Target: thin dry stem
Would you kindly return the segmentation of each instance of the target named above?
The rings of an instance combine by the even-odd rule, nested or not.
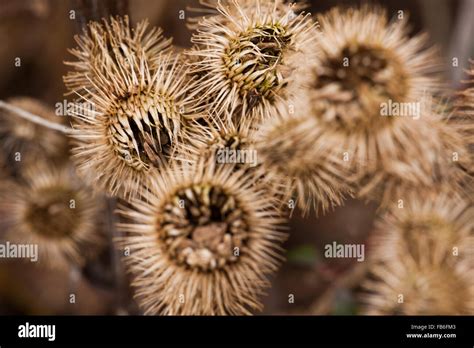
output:
[[[0,107],[6,110],[11,112],[11,113],[29,121],[47,128],[54,130],[59,131],[66,134],[71,134],[75,132],[72,128],[53,122],[47,120],[37,115],[31,113],[18,107],[12,105],[4,101],[0,100]]]

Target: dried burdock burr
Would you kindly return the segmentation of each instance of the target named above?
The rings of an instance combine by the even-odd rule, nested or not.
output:
[[[374,239],[373,264],[370,270],[370,276],[363,285],[364,292],[362,298],[365,312],[369,314],[406,314],[411,315],[474,314],[474,273],[472,252],[474,245],[474,208],[471,203],[463,199],[461,195],[443,191],[420,194],[414,192],[406,193],[406,200],[400,203],[400,207],[392,209],[386,213],[377,221]]]
[[[359,8],[340,9],[336,8],[318,17],[322,33],[317,38],[319,52],[316,63],[307,81],[310,86],[308,99],[312,109],[312,113],[326,133],[339,135],[350,155],[350,162],[357,181],[363,184],[364,195],[391,177],[429,186],[432,182],[433,173],[447,162],[442,132],[445,125],[443,116],[439,115],[437,101],[431,97],[441,89],[436,74],[440,69],[435,50],[427,47],[427,38],[424,34],[409,38],[406,14],[389,22],[385,10],[365,5]],[[375,180],[364,181],[364,177]]]
[[[59,161],[68,157],[68,139],[65,135],[19,117],[6,110],[0,110],[0,144],[5,152],[5,156],[13,163],[17,162],[22,163],[37,161],[39,157],[45,159],[54,159]],[[38,100],[28,97],[15,97],[7,100],[9,104],[32,113],[46,120],[61,124],[65,124],[67,118],[57,116],[53,110]]]
[[[179,142],[177,153],[182,155],[177,157],[185,159],[190,163],[196,163],[202,158],[213,158],[219,164],[230,164],[236,169],[244,168],[248,169],[256,167],[258,163],[257,153],[254,147],[253,140],[253,135],[256,130],[256,126],[252,120],[242,119],[238,122],[232,121],[232,117],[230,114],[229,117],[204,119],[196,121],[190,121],[183,131],[183,137],[186,141]]]
[[[149,57],[144,49],[128,49],[126,43],[117,42],[122,36],[116,37],[110,29],[100,34],[103,39],[98,56],[102,56],[103,64],[93,66],[90,82],[94,86],[83,95],[77,92],[85,100],[78,115],[73,115],[74,141],[73,153],[80,173],[85,175],[94,186],[112,195],[123,197],[130,197],[136,194],[142,182],[146,182],[152,171],[161,169],[172,155],[179,136],[182,119],[193,113],[193,100],[188,94],[191,84],[179,57],[170,53]],[[109,45],[118,49],[111,51]],[[98,35],[94,29],[91,35]],[[118,25],[123,22],[112,22]]]
[[[375,264],[372,268],[372,279],[366,282],[363,286],[367,292],[361,298],[363,305],[361,309],[363,314],[376,315],[472,315],[474,311],[474,285],[472,279],[474,278],[473,265],[469,260],[461,259],[452,267],[441,264],[426,265],[422,266],[415,262],[410,257],[406,257]]]
[[[319,50],[311,81],[311,97],[314,107],[322,111],[319,118],[334,128],[345,132],[368,131],[381,127],[387,127],[398,119],[381,117],[381,105],[390,99],[394,102],[418,102],[436,92],[440,86],[435,75],[440,69],[435,50],[427,47],[427,35],[421,35],[409,38],[406,17],[389,22],[385,10],[365,5],[360,8],[341,9],[337,7],[318,17],[323,35],[317,35],[317,41]]]
[[[78,60],[64,62],[73,69],[64,76],[65,85],[71,94],[78,93],[84,95],[94,90],[95,75],[106,76],[114,71],[119,75],[122,66],[130,55],[145,56],[149,68],[155,68],[160,62],[158,61],[160,54],[170,53],[172,39],[165,39],[160,28],[149,28],[146,20],[139,22],[134,29],[130,24],[128,16],[112,18],[108,21],[104,20],[103,24],[91,21],[80,36],[76,35],[75,40],[78,46],[68,51]]]
[[[91,191],[79,181],[71,167],[63,166],[59,167],[42,162],[29,166],[24,169],[21,182],[10,182],[2,186],[0,193],[0,211],[6,227],[2,234],[2,238],[11,243],[38,245],[38,264],[55,268],[67,268],[71,265],[81,266],[88,258],[92,257],[99,251],[105,240],[98,226],[102,205],[100,197],[94,196]]]
[[[291,94],[298,93],[301,87],[299,77],[308,65],[314,54],[314,40],[317,33],[316,25],[308,14],[295,14],[291,5],[286,5],[279,1],[256,1],[255,3],[231,1],[218,2],[214,5],[219,14],[202,18],[191,40],[195,45],[188,53],[190,57],[191,74],[199,78],[193,93],[201,105],[214,115],[221,117],[225,111],[241,108],[245,117],[256,118],[267,118],[272,116],[278,104],[285,104]]]
[[[328,209],[342,204],[345,195],[351,195],[351,189],[347,179],[350,174],[348,165],[344,160],[344,151],[338,151],[341,140],[337,137],[325,134],[314,118],[308,116],[307,109],[304,104],[296,102],[292,112],[279,112],[274,117],[263,122],[252,136],[258,156],[259,168],[262,172],[261,177],[273,190],[284,204],[301,210],[304,215],[313,209],[317,212],[320,208],[323,212]]]
[[[281,219],[275,209],[272,197],[255,188],[253,177],[241,170],[236,171],[230,166],[217,165],[213,159],[199,161],[193,166],[185,165],[171,168],[153,181],[141,198],[132,200],[131,207],[122,207],[119,212],[124,220],[118,227],[126,234],[120,242],[121,247],[129,249],[129,255],[123,258],[134,278],[133,284],[138,302],[147,314],[196,315],[236,315],[249,314],[262,309],[259,298],[268,285],[267,276],[276,270],[281,259],[279,246],[285,235],[281,230]]]
[[[411,141],[398,145],[397,156],[392,158],[390,163],[385,163],[377,170],[369,171],[364,175],[356,176],[359,197],[374,199],[378,201],[381,208],[397,207],[399,200],[403,198],[407,192],[428,193],[432,191],[438,192],[444,190],[449,186],[453,191],[464,192],[463,184],[469,178],[466,169],[471,161],[468,148],[458,123],[452,120],[452,114],[443,111],[438,114],[433,110],[431,114],[427,109],[423,114],[426,118],[412,130]],[[419,139],[417,143],[414,143],[415,139]]]
[[[375,223],[375,243],[379,249],[380,257],[394,258],[409,254],[417,263],[432,262],[448,264],[459,257],[471,257],[469,247],[473,247],[474,219],[474,206],[461,195],[450,191],[446,187],[444,190],[427,192],[406,191],[397,207],[393,207],[386,212]]]

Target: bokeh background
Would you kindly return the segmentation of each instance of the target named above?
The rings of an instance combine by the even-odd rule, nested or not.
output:
[[[175,45],[184,48],[189,47],[191,33],[186,26],[186,19],[194,14],[188,9],[199,5],[197,0],[132,0],[126,1],[62,0],[0,0],[0,100],[20,95],[37,98],[52,108],[66,99],[62,78],[66,71],[64,61],[72,58],[66,50],[75,46],[73,35],[80,33],[86,18],[100,17],[107,5],[118,13],[128,13],[134,23],[147,17],[151,25],[162,27],[166,36],[173,37]],[[372,224],[377,213],[375,204],[349,199],[345,205],[323,216],[302,218],[296,212],[290,222],[290,237],[286,244],[287,260],[273,280],[273,285],[264,301],[265,307],[264,314],[358,314],[358,288],[367,268],[367,262],[359,263],[352,259],[324,259],[324,245],[335,241],[339,243],[365,243],[366,259],[370,253]],[[49,271],[24,262],[0,259],[0,314],[139,314],[138,309],[133,301],[126,276],[118,261],[117,252],[111,247],[106,249],[83,269],[68,271]],[[469,59],[474,57],[474,0],[388,0],[370,2],[384,7],[391,16],[402,10],[409,15],[413,33],[428,31],[432,45],[437,45],[444,60],[445,80],[455,89],[460,88]],[[307,3],[312,14],[323,12],[337,5],[349,6],[358,5],[361,1],[314,0]],[[76,295],[76,302],[72,305],[68,298],[72,292]],[[15,60],[21,57],[21,66],[15,66]],[[452,66],[453,58],[457,58],[459,66]]]

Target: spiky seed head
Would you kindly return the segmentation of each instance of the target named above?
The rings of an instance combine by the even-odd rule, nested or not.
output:
[[[373,257],[373,265],[371,269],[371,276],[364,285],[365,292],[363,296],[364,310],[369,314],[409,314],[413,315],[468,314],[474,313],[474,279],[472,251],[474,246],[474,209],[471,203],[463,199],[460,195],[445,191],[420,194],[413,192],[407,194],[403,206],[392,209],[383,215],[376,223]],[[399,304],[401,294],[404,302]]]
[[[273,113],[275,105],[286,101],[292,93],[299,90],[299,74],[309,62],[314,54],[314,48],[310,43],[315,37],[315,24],[309,15],[305,14],[296,15],[290,6],[283,5],[281,1],[258,1],[250,6],[247,1],[241,4],[236,1],[218,2],[216,6],[217,15],[205,17],[200,21],[196,32],[191,39],[196,46],[188,52],[192,75],[200,78],[194,93],[204,107],[219,117],[228,109],[242,108],[245,116],[263,118],[270,117]]]
[[[418,102],[438,89],[439,85],[434,74],[440,69],[434,49],[426,49],[427,37],[423,35],[409,38],[406,17],[388,22],[386,11],[381,8],[365,5],[360,8],[341,9],[337,7],[318,17],[323,34],[316,37],[320,51],[316,58],[317,62],[310,77],[312,86],[310,95],[313,107],[319,110],[317,117],[324,121],[328,127],[349,133],[354,132],[370,132],[380,128],[390,127],[391,123],[400,119],[380,117],[381,104],[390,99],[394,102]]]
[[[80,172],[88,177],[94,186],[111,194],[126,197],[133,196],[150,175],[150,171],[159,170],[166,163],[172,154],[179,135],[182,117],[193,113],[192,99],[187,95],[192,84],[188,79],[179,57],[170,54],[154,56],[151,60],[143,50],[131,50],[117,41],[120,37],[116,37],[108,30],[102,33],[104,43],[100,46],[103,65],[93,66],[89,82],[92,86],[91,90],[87,89],[84,95],[78,92],[88,106],[92,106],[92,113],[86,107],[84,112],[73,116],[73,125],[76,131],[72,136],[76,140],[73,152]],[[109,50],[109,45],[118,46],[117,50]]]
[[[377,315],[472,315],[474,311],[474,285],[472,280],[474,275],[472,262],[465,259],[460,259],[453,268],[442,264],[436,265],[421,266],[408,257],[373,265],[371,270],[372,278],[363,284],[366,293],[361,298],[363,305],[361,309],[362,314]]]
[[[67,158],[68,152],[68,140],[66,136],[58,132],[19,117],[6,110],[0,112],[0,143],[6,153],[5,156],[13,162],[19,162],[23,163],[36,161],[38,157],[59,160]],[[53,110],[39,100],[28,97],[15,97],[7,100],[7,102],[15,106],[47,120],[53,122],[65,124],[66,118],[57,116]],[[18,161],[17,153],[21,155],[21,159]]]
[[[450,263],[449,259],[454,259],[452,252],[455,247],[459,254],[468,257],[469,251],[467,247],[472,241],[474,229],[474,207],[460,195],[446,190],[441,191],[421,192],[405,192],[400,206],[389,209],[375,224],[377,240],[376,241],[382,257],[400,257],[408,253],[419,263],[428,262],[423,258],[428,258],[430,262],[443,263]]]
[[[370,195],[372,190],[379,190],[388,181],[405,181],[414,185],[431,186],[449,161],[444,136],[445,121],[439,110],[438,102],[430,96],[440,88],[436,75],[440,67],[434,50],[427,48],[425,35],[409,37],[406,19],[395,19],[389,23],[385,11],[380,8],[366,5],[359,8],[334,9],[319,17],[323,34],[317,37],[320,52],[310,80],[309,98],[313,116],[317,118],[327,134],[335,133],[345,139],[345,147],[351,150],[351,163],[355,173],[356,181],[362,183],[361,196]],[[412,114],[398,116],[393,114],[389,104],[402,108],[407,103],[413,107]]]
[[[321,208],[323,212],[332,207],[341,205],[345,195],[350,194],[351,189],[347,179],[350,173],[347,164],[344,160],[344,151],[340,150],[340,139],[324,134],[314,118],[309,117],[304,103],[295,102],[294,112],[280,112],[260,125],[260,129],[254,133],[253,138],[264,180],[273,187],[283,203],[287,204],[291,200],[295,201],[298,208],[305,214],[313,208],[316,212]]]
[[[81,36],[76,35],[75,40],[78,46],[68,51],[78,60],[74,61],[68,61],[64,63],[72,68],[64,78],[65,85],[71,94],[79,93],[83,95],[94,89],[94,71],[98,69],[100,74],[106,76],[108,72],[115,64],[114,59],[117,59],[120,63],[127,59],[127,55],[145,55],[149,67],[161,63],[157,61],[160,54],[168,53],[171,49],[171,39],[165,39],[161,28],[155,28],[148,29],[148,22],[144,20],[138,23],[135,28],[131,27],[128,16],[112,18],[108,21],[104,20],[103,24],[96,22],[91,22],[85,27]]]
[[[119,245],[130,248],[130,256],[125,257],[125,261],[134,277],[134,285],[139,303],[147,314],[204,315],[248,314],[262,308],[258,298],[267,284],[266,276],[277,268],[279,261],[279,243],[284,237],[279,228],[281,221],[273,207],[273,200],[253,185],[254,179],[243,171],[235,171],[231,166],[219,166],[212,160],[201,161],[194,166],[182,166],[168,169],[160,178],[154,178],[148,192],[140,199],[133,199],[131,208],[122,207],[120,213],[126,221],[118,226],[126,235]]]
[[[177,152],[190,163],[196,163],[202,158],[214,158],[220,164],[230,163],[236,169],[253,167],[257,165],[257,154],[253,144],[253,140],[252,135],[256,130],[254,123],[250,120],[241,119],[239,122],[229,121],[233,118],[230,114],[229,117],[220,118],[190,122],[183,132],[185,140],[179,143]]]
[[[81,184],[70,167],[58,167],[41,163],[30,166],[24,170],[22,183],[11,182],[0,190],[0,210],[6,226],[4,238],[12,243],[38,245],[38,264],[59,268],[66,268],[73,264],[81,266],[87,259],[99,251],[104,242],[104,237],[98,228],[99,216],[102,206],[101,199],[92,195],[90,190]]]
[[[418,120],[411,130],[404,129],[399,133],[400,139],[405,139],[403,143],[397,143],[389,157],[380,165],[369,170],[361,171],[350,180],[358,183],[358,197],[377,200],[383,209],[397,206],[399,201],[408,192],[429,192],[434,191],[438,192],[448,189],[460,192],[464,191],[463,184],[468,178],[468,173],[465,169],[469,167],[470,158],[469,151],[458,123],[452,119],[452,113],[442,110],[438,114],[437,110],[425,110],[422,115],[422,119]],[[348,141],[345,146],[350,147],[352,143]]]

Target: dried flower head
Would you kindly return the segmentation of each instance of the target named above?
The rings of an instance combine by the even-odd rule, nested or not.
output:
[[[321,24],[323,35],[316,36],[320,51],[313,71],[311,97],[315,107],[321,111],[318,117],[330,127],[347,132],[372,131],[380,127],[388,127],[399,119],[389,119],[380,117],[381,105],[390,99],[394,102],[419,102],[440,87],[433,75],[440,69],[433,49],[426,49],[427,39],[426,35],[409,38],[406,19],[398,19],[388,22],[385,10],[377,7],[364,6],[359,9],[353,8],[342,10],[337,7],[318,17]]]
[[[73,151],[80,172],[88,177],[94,185],[113,195],[124,197],[133,196],[154,170],[160,170],[170,157],[178,140],[182,117],[193,113],[192,105],[193,101],[187,94],[191,86],[179,57],[169,54],[155,56],[150,60],[143,50],[130,50],[115,41],[120,39],[109,29],[103,33],[105,43],[99,46],[103,64],[93,66],[90,82],[93,88],[81,96],[87,101],[85,106],[92,106],[92,112],[86,108],[73,118],[76,132],[72,135],[76,141]],[[118,46],[120,49],[110,51],[107,45]],[[91,29],[91,35],[98,35],[96,31]]]
[[[451,121],[451,115],[434,115],[432,119],[425,119],[412,134],[412,142],[417,135],[420,140],[414,147],[409,142],[398,145],[398,150],[397,160],[393,159],[391,163],[383,164],[384,169],[369,171],[363,175],[357,177],[359,190],[357,194],[361,197],[378,200],[381,208],[396,207],[408,192],[439,192],[449,188],[454,191],[464,192],[462,185],[468,178],[465,168],[470,163],[469,152],[464,139],[455,122]]]
[[[131,222],[123,223],[119,226],[127,235],[121,242],[122,247],[130,248],[130,256],[125,257],[125,261],[134,276],[134,284],[139,303],[148,314],[200,315],[248,314],[261,308],[258,298],[268,285],[266,275],[276,270],[279,259],[279,243],[285,236],[278,230],[281,221],[273,207],[273,200],[253,186],[254,179],[243,171],[236,171],[230,166],[218,166],[213,159],[199,162],[194,166],[185,166],[168,170],[157,180],[153,180],[148,192],[140,199],[133,199],[131,208],[122,207],[120,214]]]
[[[427,192],[419,192],[413,191],[405,193],[398,207],[394,207],[386,212],[376,223],[376,228],[377,244],[381,253],[380,257],[394,258],[409,254],[418,263],[428,262],[449,264],[449,259],[453,259],[453,250],[459,255],[467,257],[469,253],[468,246],[472,245],[474,228],[474,207],[460,195],[445,190],[440,192],[435,191]]]
[[[339,139],[323,133],[314,118],[307,116],[306,108],[302,105],[296,105],[293,113],[280,113],[262,123],[259,130],[253,136],[258,157],[262,172],[262,178],[273,187],[283,203],[290,204],[292,200],[304,215],[312,209],[317,212],[320,207],[324,211],[332,207],[341,205],[345,194],[350,194],[350,187],[347,180],[349,175],[348,166],[344,159],[344,151],[338,151]]]
[[[271,117],[276,104],[285,103],[291,94],[298,90],[299,83],[298,74],[308,65],[314,53],[314,47],[310,44],[315,36],[316,26],[309,14],[296,15],[291,6],[284,5],[281,1],[262,1],[258,0],[254,3],[232,1],[218,2],[215,6],[219,14],[202,18],[197,27],[197,31],[192,38],[195,48],[189,51],[191,70],[191,74],[199,78],[194,94],[201,104],[218,117],[224,112],[238,107],[244,110],[244,115],[261,118]]]
[[[364,6],[342,10],[336,8],[319,17],[323,34],[316,37],[320,51],[308,82],[311,86],[308,98],[312,108],[312,113],[326,134],[335,134],[344,140],[344,147],[350,150],[351,164],[358,180],[364,177],[376,177],[379,183],[385,182],[388,176],[428,185],[432,183],[433,172],[438,171],[439,161],[447,161],[444,151],[445,144],[441,134],[444,127],[444,122],[431,95],[438,91],[439,84],[435,75],[439,68],[434,49],[426,49],[427,37],[422,35],[409,38],[406,18],[388,21],[385,11],[377,7]],[[366,188],[377,186],[375,180],[365,184]]]
[[[366,312],[370,314],[474,314],[474,279],[472,251],[474,246],[474,210],[472,204],[462,199],[459,195],[446,192],[432,192],[421,195],[413,193],[407,194],[407,199],[400,208],[392,209],[376,222],[374,260],[371,272],[371,277],[363,286],[366,291],[363,297]]]
[[[229,164],[235,167],[235,169],[254,167],[257,165],[257,154],[253,144],[253,134],[255,131],[254,121],[242,119],[238,122],[228,121],[233,117],[231,116],[222,119],[214,119],[207,122],[204,119],[188,123],[188,127],[183,130],[184,137],[188,141],[180,143],[178,152],[190,163],[196,163],[202,158],[214,158],[218,164]]]
[[[38,156],[43,158],[56,159],[67,157],[68,149],[68,140],[65,135],[18,117],[10,112],[1,110],[0,115],[0,143],[6,153],[6,157],[17,162],[33,162],[37,160]],[[15,97],[7,100],[8,103],[41,117],[49,121],[65,124],[65,117],[58,117],[53,110],[38,100],[27,97]]]
[[[6,226],[3,237],[12,243],[38,245],[38,262],[43,265],[66,268],[72,263],[82,265],[88,257],[93,256],[100,248],[104,240],[98,228],[98,220],[101,207],[101,200],[91,194],[90,190],[83,186],[69,167],[57,167],[43,163],[33,165],[24,170],[24,179],[21,184],[11,182],[2,187],[0,194],[0,210]]]
[[[71,66],[73,70],[68,72],[64,79],[65,85],[71,93],[78,93],[82,95],[94,89],[94,75],[98,73],[105,76],[110,73],[110,69],[114,70],[121,68],[117,65],[123,63],[129,55],[139,56],[144,55],[149,66],[154,67],[161,62],[157,61],[161,53],[168,53],[171,49],[171,39],[164,39],[161,28],[154,28],[148,29],[148,22],[145,20],[138,23],[135,28],[131,27],[128,16],[122,17],[110,18],[110,23],[104,20],[103,24],[96,22],[90,22],[83,32],[82,36],[74,36],[78,47],[68,50],[78,61],[65,61],[66,65]],[[121,70],[116,70],[117,75]]]
[[[362,313],[372,315],[472,315],[474,311],[474,275],[472,262],[465,259],[460,259],[453,268],[442,264],[420,266],[410,258],[406,257],[377,264],[372,267],[372,279],[365,283],[364,287],[367,292],[362,298],[363,305]]]

